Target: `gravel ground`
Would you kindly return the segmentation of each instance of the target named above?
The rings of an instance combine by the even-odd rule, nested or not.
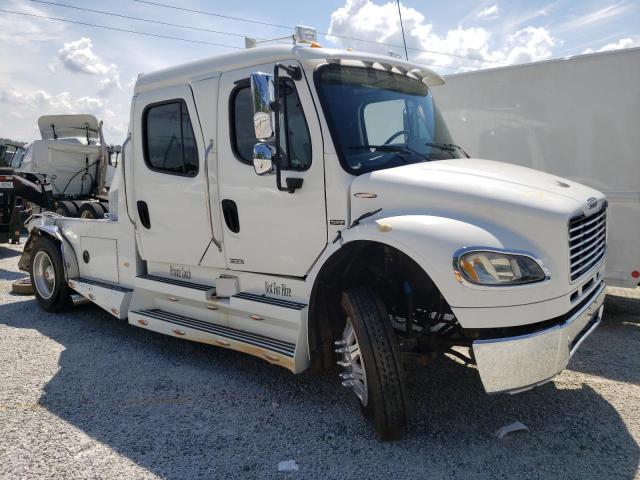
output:
[[[91,304],[55,316],[38,309],[34,298],[11,295],[10,282],[25,275],[16,269],[20,247],[0,245],[0,478],[326,478],[617,478],[640,478],[640,290],[610,289],[603,325],[584,343],[567,370],[545,386],[517,395],[486,396],[475,369],[444,359],[412,374],[411,391],[413,419],[406,438],[396,443],[379,443],[361,416],[355,400],[331,375],[293,374],[243,354],[166,337],[121,323]],[[494,435],[499,428],[518,420],[530,428],[498,440]],[[277,463],[293,458],[299,465],[297,473],[279,473]]]

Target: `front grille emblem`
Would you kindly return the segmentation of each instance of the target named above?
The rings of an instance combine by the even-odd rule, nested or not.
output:
[[[586,200],[588,201],[586,202],[589,209],[592,209],[596,207],[598,203],[596,198],[592,197]]]

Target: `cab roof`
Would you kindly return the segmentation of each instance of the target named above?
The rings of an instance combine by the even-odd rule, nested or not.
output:
[[[246,49],[168,68],[147,74],[139,75],[135,87],[135,93],[173,85],[187,83],[215,76],[215,74],[255,65],[291,60],[298,60],[304,67],[313,68],[323,63],[338,63],[359,64],[367,67],[384,69],[412,76],[430,86],[443,85],[445,79],[437,73],[423,65],[404,61],[393,57],[361,52],[321,48],[314,48],[304,45],[272,45]]]

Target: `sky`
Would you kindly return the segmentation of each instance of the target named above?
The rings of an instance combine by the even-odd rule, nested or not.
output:
[[[103,120],[106,139],[109,143],[123,143],[127,130],[130,100],[137,75],[244,47],[243,36],[272,38],[292,33],[294,25],[307,25],[317,28],[322,46],[404,55],[396,2],[380,0],[323,0],[319,2],[284,1],[124,0],[103,1],[85,0],[0,0],[0,136],[28,142],[38,138],[37,118],[43,114],[90,113]],[[453,0],[446,2],[431,0],[409,0],[400,2],[410,61],[429,65],[443,74],[640,46],[640,0],[537,0],[487,1]],[[85,25],[41,18],[45,16],[80,22]],[[238,20],[246,19],[272,24],[266,25]],[[167,6],[177,6],[195,11],[178,10]],[[202,12],[224,15],[231,18],[224,18]]]

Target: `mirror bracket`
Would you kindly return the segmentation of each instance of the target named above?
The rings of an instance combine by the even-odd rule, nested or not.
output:
[[[303,178],[289,177],[287,177],[286,180],[287,189],[290,194],[294,193],[296,189],[298,189],[302,187],[303,182]]]
[[[292,80],[297,81],[302,80],[302,72],[299,66],[294,64],[289,65],[285,65],[280,63],[276,63],[274,71],[274,79],[276,75],[277,77],[276,70],[281,69],[288,73]]]

